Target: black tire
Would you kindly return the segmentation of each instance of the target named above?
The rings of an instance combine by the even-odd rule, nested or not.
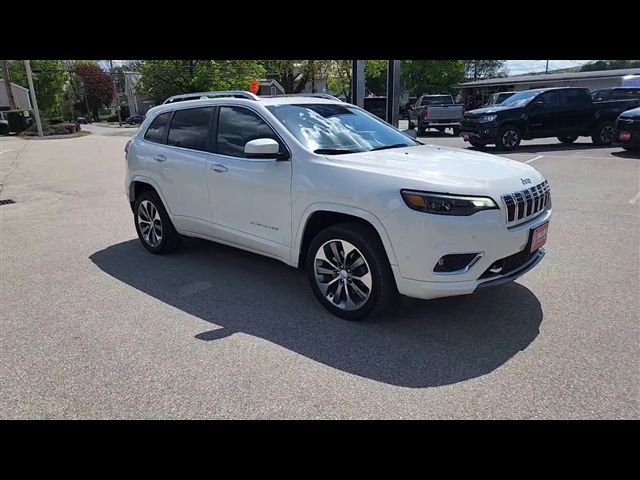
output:
[[[623,146],[622,148],[627,151],[634,152],[639,152],[640,150],[640,148],[639,147],[635,147]]]
[[[436,130],[441,133],[445,133],[446,127],[436,127]]]
[[[566,144],[571,144],[575,142],[578,138],[579,136],[577,135],[573,135],[575,136],[561,136],[557,137],[560,142]]]
[[[452,130],[454,136],[459,136],[461,131],[460,127],[453,127]]]
[[[162,254],[167,253],[175,249],[180,243],[180,238],[171,221],[162,202],[156,192],[149,190],[141,193],[136,199],[134,205],[134,221],[136,230],[139,238],[143,246],[152,253],[157,254]],[[154,224],[153,232],[149,233],[149,237],[157,240],[158,238],[155,232],[161,231],[159,242],[156,244],[152,241],[147,239],[141,230],[140,222],[145,223],[144,212],[149,210],[150,203],[156,211],[159,217],[160,223],[159,230],[157,220],[153,222]],[[149,202],[144,205],[141,210],[142,202]],[[151,215],[153,218],[153,211]]]
[[[611,145],[613,139],[613,135],[614,131],[612,122],[600,122],[594,129],[591,136],[592,140],[595,145],[602,146],[606,146]]]
[[[495,143],[497,149],[507,151],[512,151],[516,150],[520,143],[522,138],[522,134],[520,129],[513,125],[505,125],[499,129],[497,137]]]
[[[418,125],[417,130],[417,134],[420,138],[421,137],[426,135],[426,128],[422,126]]]
[[[485,146],[486,145],[472,140],[469,140],[470,145],[477,148],[484,148]]]
[[[356,222],[348,222],[329,227],[317,234],[309,246],[306,262],[306,270],[309,282],[314,293],[322,305],[331,313],[346,320],[360,320],[374,310],[378,312],[383,312],[393,305],[399,296],[389,261],[381,241],[376,231],[371,226]],[[357,249],[355,255],[361,254],[366,263],[357,268],[368,269],[371,279],[371,287],[368,291],[368,298],[355,308],[350,310],[339,306],[322,293],[316,275],[316,255],[321,247],[332,240],[337,240],[349,242]],[[352,282],[356,283],[359,277],[355,275],[344,279],[346,293],[349,294],[349,285],[352,291],[348,298],[359,296],[354,294]],[[337,266],[344,271],[353,252],[343,259],[344,263]],[[344,292],[333,289],[339,296],[339,300],[346,297]],[[332,255],[329,243],[323,251],[327,255]],[[319,266],[330,267],[331,264],[324,265],[323,261],[319,259]],[[363,282],[358,282],[359,288],[363,286]],[[328,277],[320,275],[320,279]],[[337,285],[343,281],[339,279]],[[337,258],[331,257],[334,262]],[[344,248],[340,253],[344,254]],[[327,281],[331,278],[329,274]]]

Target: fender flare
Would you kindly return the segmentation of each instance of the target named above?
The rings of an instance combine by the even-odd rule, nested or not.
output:
[[[309,205],[301,215],[293,237],[295,242],[291,250],[291,261],[297,265],[303,237],[308,221],[312,214],[319,211],[325,211],[345,214],[360,218],[371,224],[377,232],[381,240],[386,252],[391,265],[397,265],[396,256],[389,237],[383,224],[379,218],[369,211],[360,208],[337,204],[320,202]]]

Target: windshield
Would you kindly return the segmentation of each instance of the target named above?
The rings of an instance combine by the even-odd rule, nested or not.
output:
[[[421,106],[427,105],[450,104],[454,103],[452,96],[426,96],[421,99]]]
[[[316,153],[333,154],[348,153],[421,145],[410,137],[354,106],[349,105],[325,104],[285,104],[266,107],[286,128],[293,135],[305,146]]]
[[[500,105],[501,106],[520,107],[528,104],[530,100],[539,94],[543,90],[537,89],[535,90],[530,90],[517,93],[504,100]]]

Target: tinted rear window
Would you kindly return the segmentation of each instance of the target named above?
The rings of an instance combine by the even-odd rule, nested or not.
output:
[[[213,107],[200,108],[177,110],[172,119],[166,144],[195,150],[206,151],[209,137],[209,126]]]
[[[426,96],[428,97],[423,97],[421,101],[421,105],[427,105],[448,104],[454,104],[452,96]]]
[[[165,128],[170,118],[171,112],[167,112],[161,114],[156,117],[149,127],[145,133],[144,138],[146,140],[157,143],[162,143]]]

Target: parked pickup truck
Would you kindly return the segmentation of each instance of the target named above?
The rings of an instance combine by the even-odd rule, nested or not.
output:
[[[610,145],[613,137],[613,123],[621,112],[640,106],[640,100],[633,99],[593,102],[589,90],[585,88],[557,88],[535,89],[517,93],[503,101],[499,106],[478,109],[465,112],[462,120],[461,133],[464,140],[477,147],[492,144],[502,150],[515,150],[521,141],[535,138],[556,137],[563,143],[572,143],[580,136],[591,136],[593,143],[597,145]]]
[[[463,111],[463,104],[456,104],[451,95],[422,95],[418,99],[415,105],[411,109],[409,117],[409,127],[413,128],[417,127],[418,136],[423,136],[428,128],[433,128],[443,133],[446,128],[452,128],[455,136],[460,135],[460,127]]]

